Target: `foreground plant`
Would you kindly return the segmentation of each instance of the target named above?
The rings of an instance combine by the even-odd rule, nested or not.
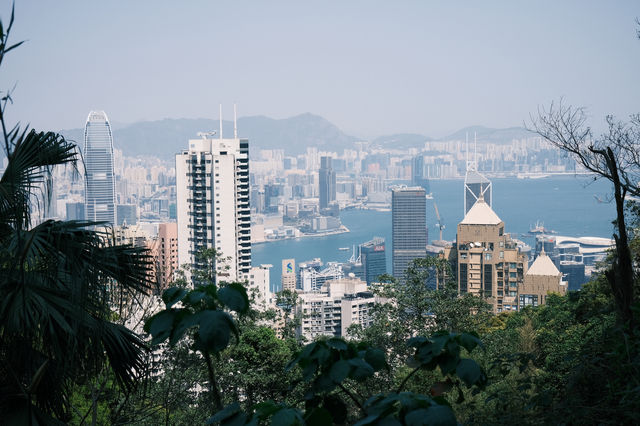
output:
[[[358,425],[381,424],[404,424],[409,425],[440,424],[445,425],[457,423],[451,405],[443,395],[454,389],[458,389],[459,397],[463,399],[462,384],[477,389],[483,388],[486,383],[486,375],[477,363],[471,359],[461,357],[462,348],[471,353],[481,342],[475,334],[439,332],[430,337],[414,337],[406,343],[413,350],[413,354],[407,361],[407,365],[412,369],[396,389],[363,398],[354,391],[352,385],[372,378],[376,373],[389,368],[383,351],[363,343],[347,342],[337,337],[308,344],[291,363],[290,368],[298,367],[302,369],[303,385],[308,388],[300,405],[293,406],[269,401],[258,404],[247,412],[242,411],[237,402],[226,407],[209,419],[208,424],[233,425],[254,425],[267,423],[282,425],[321,424],[343,424],[352,422]],[[430,371],[440,370],[442,380],[434,384],[429,391],[430,395],[404,391],[406,385],[416,373],[423,370]],[[350,412],[354,406],[356,412]]]
[[[11,101],[11,92],[5,92],[0,100],[0,122],[2,129],[3,146],[8,162],[0,180],[0,418],[8,424],[38,424],[70,420],[70,397],[75,383],[97,374],[107,363],[113,372],[116,380],[124,389],[129,390],[135,385],[145,346],[135,334],[123,326],[112,322],[114,316],[109,306],[110,298],[115,290],[133,294],[148,290],[146,281],[151,263],[144,249],[112,245],[109,233],[91,230],[92,222],[47,220],[35,225],[34,206],[46,206],[50,197],[50,175],[54,166],[68,165],[75,167],[78,156],[75,145],[57,134],[16,126],[9,128],[5,120],[6,107]],[[14,21],[13,12],[7,29],[0,24],[0,65],[7,53],[21,44],[8,45],[8,39]]]

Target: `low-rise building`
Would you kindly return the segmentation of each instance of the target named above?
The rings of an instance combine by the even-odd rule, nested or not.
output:
[[[543,250],[538,256],[526,273],[522,285],[518,288],[519,302],[520,309],[526,306],[538,306],[546,303],[546,298],[549,293],[565,294],[567,290],[567,283],[562,281],[562,274],[557,268],[549,256],[548,257]]]
[[[298,313],[301,317],[301,322],[297,331],[298,335],[310,340],[323,336],[348,337],[347,328],[353,324],[359,324],[366,327],[370,325],[372,321],[371,311],[375,302],[375,297],[368,288],[366,282],[356,278],[351,277],[326,282],[319,291],[299,293],[299,304],[296,308]]]

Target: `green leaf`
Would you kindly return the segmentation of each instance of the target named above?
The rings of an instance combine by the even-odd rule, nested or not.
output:
[[[231,310],[241,313],[246,313],[249,308],[249,301],[245,287],[238,283],[230,283],[219,290],[217,294],[219,300]]]
[[[364,357],[365,361],[373,367],[376,372],[388,366],[386,360],[384,352],[380,349],[376,348],[369,348],[366,352]]]
[[[351,369],[351,366],[348,361],[340,360],[335,363],[332,366],[329,373],[329,376],[335,383],[340,384],[348,376]]]
[[[409,412],[405,417],[405,424],[409,426],[434,425],[440,426],[457,425],[456,419],[451,409],[446,406],[435,405],[426,409],[422,408]]]
[[[179,312],[174,321],[174,326],[171,332],[169,343],[170,346],[173,346],[178,343],[188,329],[197,325],[198,325],[200,318],[200,313],[196,313],[194,314],[185,309],[184,309]]]
[[[332,394],[324,397],[323,402],[323,406],[330,412],[333,419],[333,423],[337,424],[341,424],[345,423],[347,416],[347,408],[344,402],[337,396]]]
[[[474,334],[462,333],[459,338],[460,345],[464,347],[469,353],[478,346],[482,346],[482,343],[478,336]]]
[[[330,358],[331,357],[331,353],[329,349],[324,345],[318,345],[315,350],[309,358],[317,360],[320,365],[322,365],[326,363]]]
[[[256,414],[261,420],[265,420],[272,415],[282,408],[282,406],[277,404],[270,400],[259,403],[255,406]]]
[[[388,416],[379,420],[376,424],[376,426],[402,426],[402,423],[398,421],[395,417]]]
[[[328,392],[332,390],[336,387],[336,383],[332,379],[332,378],[326,375],[319,375],[314,382],[313,387],[313,392]]]
[[[219,311],[209,310],[201,313],[199,324],[200,324],[198,334],[202,342],[207,349],[216,352],[220,352],[228,346],[231,332],[235,330],[235,325],[229,315],[225,312]]]
[[[362,359],[356,358],[348,361],[351,365],[355,368],[350,371],[350,377],[356,380],[361,381],[369,377],[373,376],[374,372],[374,368]]]
[[[188,293],[188,294],[186,298],[186,302],[190,305],[193,306],[199,303],[202,299],[206,297],[208,295],[204,292],[199,290],[193,290]]]
[[[145,331],[149,332],[152,336],[152,340],[151,344],[154,345],[161,343],[169,337],[172,331],[175,314],[174,310],[171,309],[162,311],[150,318],[145,324]]]
[[[241,411],[241,409],[238,403],[234,402],[223,409],[207,420],[207,424],[212,424],[217,422],[221,422],[235,415]]]
[[[346,351],[347,349],[347,345],[345,341],[339,338],[331,338],[326,341],[327,345],[332,348],[342,351]]]
[[[456,368],[456,372],[459,377],[469,386],[471,386],[482,381],[483,376],[484,376],[482,371],[478,364],[474,360],[470,359],[461,359]]]
[[[374,414],[370,415],[369,415],[363,419],[360,420],[353,425],[355,426],[364,426],[372,424],[378,420],[379,416],[380,415]]]
[[[278,426],[290,426],[299,425],[303,424],[303,419],[298,410],[291,408],[283,408],[278,411],[273,416],[271,420],[271,425]]]
[[[331,414],[325,408],[321,407],[317,407],[312,410],[307,416],[305,420],[307,425],[312,426],[321,426],[330,425],[334,423]]]
[[[442,372],[442,374],[446,375],[455,371],[459,363],[459,356],[454,355],[446,352],[437,357],[437,362],[439,367]]]
[[[182,300],[182,298],[188,293],[185,289],[177,287],[173,287],[164,291],[162,295],[162,299],[165,304],[167,309],[171,308],[174,304]]]
[[[307,381],[311,380],[311,379],[314,375],[315,374],[318,367],[318,366],[317,362],[313,361],[307,365],[303,368],[302,375],[304,380]]]
[[[445,405],[434,405],[427,409],[428,421],[427,425],[440,426],[456,425],[458,424],[454,414],[451,408]]]
[[[416,336],[411,338],[407,340],[407,346],[412,347],[418,347],[428,341],[428,339],[424,337],[420,336]]]

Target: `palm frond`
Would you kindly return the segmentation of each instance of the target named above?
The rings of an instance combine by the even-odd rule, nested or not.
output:
[[[10,150],[7,154],[8,164],[0,180],[0,221],[18,228],[30,222],[30,201],[36,190],[41,189],[47,175],[53,166],[67,164],[75,165],[77,158],[75,145],[67,141],[59,134],[52,132],[38,132],[26,129],[22,130],[16,125],[8,134]],[[40,193],[42,199],[46,198],[44,193]]]

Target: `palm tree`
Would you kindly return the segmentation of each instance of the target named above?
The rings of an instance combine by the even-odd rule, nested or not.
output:
[[[0,101],[0,121],[7,165],[0,179],[0,418],[6,423],[33,424],[50,423],[69,419],[69,398],[74,382],[97,373],[105,364],[110,367],[117,382],[127,390],[133,387],[143,362],[144,344],[132,331],[117,323],[109,302],[116,290],[134,295],[148,289],[146,282],[151,263],[145,249],[114,245],[108,232],[95,230],[92,222],[47,220],[35,225],[33,204],[45,204],[51,194],[46,181],[54,166],[75,166],[79,156],[75,145],[58,134],[5,126],[5,110],[11,99],[11,93],[6,91]],[[0,21],[0,65],[6,54],[20,44],[9,45],[7,41],[13,22],[13,11],[6,30]]]

